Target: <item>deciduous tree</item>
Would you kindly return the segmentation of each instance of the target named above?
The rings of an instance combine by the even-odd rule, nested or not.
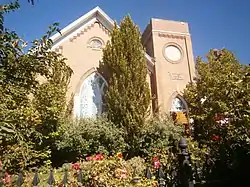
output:
[[[214,162],[214,169],[216,180],[223,180],[223,177],[227,177],[231,174],[234,173],[233,177],[244,176],[244,173],[239,174],[235,171],[244,171],[250,164],[249,160],[250,142],[249,129],[250,131],[250,79],[249,75],[250,70],[249,66],[244,65],[240,63],[233,53],[225,49],[220,50],[211,50],[207,56],[207,61],[204,61],[201,57],[197,58],[196,64],[197,76],[194,83],[188,85],[185,91],[184,96],[188,104],[190,115],[190,117],[194,119],[194,137],[199,143],[208,146],[211,151],[210,155]],[[224,173],[226,176],[222,176],[218,173]]]
[[[72,71],[66,64],[64,58],[59,54],[50,50],[52,43],[50,39],[51,34],[55,32],[58,24],[54,24],[46,34],[41,39],[33,41],[33,45],[28,51],[28,53],[24,52],[24,48],[26,44],[15,32],[11,32],[6,29],[0,34],[0,50],[1,54],[0,63],[0,137],[0,157],[5,167],[10,169],[25,168],[40,164],[50,159],[51,144],[51,140],[53,141],[52,133],[56,131],[66,107],[65,100],[67,87]],[[42,83],[39,78],[43,79]],[[8,7],[11,9],[14,7]]]

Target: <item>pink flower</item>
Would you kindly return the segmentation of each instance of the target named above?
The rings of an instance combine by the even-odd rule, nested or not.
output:
[[[80,164],[79,163],[76,163],[72,164],[72,169],[78,170],[79,168],[80,170]]]
[[[99,161],[103,159],[104,158],[102,154],[96,154],[94,158],[94,160]]]
[[[153,157],[152,161],[153,159],[153,162],[155,162],[159,161],[158,157]]]
[[[126,179],[127,177],[127,172],[124,168],[124,170],[121,170],[121,175],[119,176],[123,179]]]
[[[93,160],[93,157],[91,156],[89,156],[85,158],[87,159],[85,160],[89,161]]]
[[[154,168],[157,169],[160,167],[160,161],[156,161],[155,163],[154,161]]]
[[[159,157],[153,157],[152,161],[153,159],[153,165],[155,169],[158,169],[160,166],[160,162],[158,158]]]
[[[97,154],[93,156],[90,156],[86,157],[86,160],[89,161],[98,161],[103,160],[104,156],[101,154]]]
[[[4,177],[2,180],[2,181],[4,184],[8,184],[11,183],[11,177],[6,171]]]

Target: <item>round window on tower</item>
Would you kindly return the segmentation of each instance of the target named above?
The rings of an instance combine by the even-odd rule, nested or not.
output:
[[[169,44],[165,45],[163,50],[163,54],[167,61],[171,62],[172,63],[177,63],[181,62],[183,55],[183,53],[181,47],[176,44],[170,43],[172,44]]]

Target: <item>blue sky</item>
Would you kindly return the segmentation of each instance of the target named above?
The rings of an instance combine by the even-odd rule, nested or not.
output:
[[[150,18],[158,18],[181,21],[188,21],[192,37],[194,54],[195,56],[204,56],[212,48],[226,48],[234,52],[242,64],[250,64],[250,0],[174,0],[98,0],[36,0],[35,6],[28,4],[26,0],[19,0],[21,3],[21,9],[6,16],[5,24],[6,27],[14,30],[26,40],[30,41],[41,36],[53,22],[59,22],[62,28],[89,11],[94,7],[99,6],[113,19],[119,22],[123,17],[129,13],[134,21],[140,28],[142,32],[149,22]],[[8,3],[11,0],[0,0],[0,4]]]

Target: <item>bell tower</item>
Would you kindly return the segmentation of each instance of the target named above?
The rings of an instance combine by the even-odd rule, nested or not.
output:
[[[151,19],[142,36],[142,40],[147,52],[150,56],[154,58],[155,62],[155,67],[154,74],[152,82],[155,86],[151,86],[157,101],[157,106],[160,112],[167,112],[177,110],[178,106],[173,106],[174,100],[178,97],[180,101],[183,101],[182,107],[186,104],[181,97],[184,89],[188,83],[192,81],[195,73],[195,67],[193,54],[191,37],[189,31],[188,23],[158,19]]]

